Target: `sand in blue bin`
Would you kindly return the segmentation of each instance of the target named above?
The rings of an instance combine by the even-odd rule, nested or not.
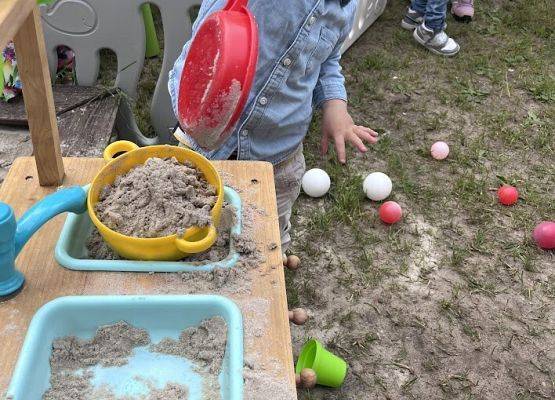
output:
[[[203,378],[200,374],[195,371],[193,363],[182,357],[152,352],[147,346],[134,348],[134,353],[129,359],[126,365],[114,367],[105,367],[97,365],[90,369],[95,374],[91,382],[96,389],[103,387],[110,389],[117,397],[131,396],[136,397],[147,396],[152,388],[162,389],[169,383],[174,383],[186,386],[189,392],[189,400],[201,399]]]

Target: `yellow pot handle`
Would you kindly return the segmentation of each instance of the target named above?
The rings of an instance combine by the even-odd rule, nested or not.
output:
[[[216,228],[212,225],[208,226],[208,231],[206,235],[203,239],[196,241],[189,241],[184,239],[178,238],[175,241],[176,246],[181,252],[189,254],[194,254],[202,252],[210,248],[215,242],[217,238],[217,233]]]
[[[140,147],[134,143],[130,141],[120,140],[121,141],[116,141],[112,143],[106,147],[103,153],[103,158],[107,163],[113,160],[115,155],[119,153],[124,153],[129,152],[135,150]]]

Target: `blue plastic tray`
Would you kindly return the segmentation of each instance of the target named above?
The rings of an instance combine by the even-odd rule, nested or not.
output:
[[[94,227],[88,213],[78,214],[68,213],[67,217],[55,249],[55,257],[59,264],[69,269],[77,270],[98,271],[150,272],[177,272],[210,271],[216,268],[232,268],[238,260],[239,256],[234,246],[233,235],[239,235],[241,231],[242,204],[239,194],[229,187],[224,187],[224,200],[234,206],[237,211],[236,224],[231,228],[230,250],[226,258],[216,262],[208,262],[203,264],[183,262],[114,260],[97,260],[88,258],[86,243]]]
[[[87,339],[92,338],[99,326],[116,323],[122,320],[148,331],[154,343],[165,337],[177,338],[183,329],[192,326],[196,326],[204,319],[220,315],[227,323],[227,345],[220,378],[222,400],[241,400],[243,396],[243,329],[241,312],[232,301],[220,296],[192,296],[82,296],[64,297],[51,301],[39,309],[31,321],[6,397],[15,400],[40,400],[49,387],[50,369],[49,361],[53,339],[72,335]],[[190,387],[190,400],[201,399],[194,393],[200,390],[193,385],[199,386],[202,378],[186,368],[171,369],[165,364],[160,365],[151,359],[145,361],[141,359],[140,352],[136,351],[139,355],[132,358],[126,369],[122,367],[111,369],[109,378],[119,384],[127,380],[123,394],[135,395],[141,378],[159,382],[162,387],[168,380],[175,381],[177,373],[177,383],[192,383]],[[133,377],[138,377],[136,385]]]

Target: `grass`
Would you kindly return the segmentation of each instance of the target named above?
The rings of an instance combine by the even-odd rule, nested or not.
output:
[[[336,163],[333,152],[322,159],[319,154],[320,125],[317,113],[305,143],[307,166],[325,168],[333,181],[329,195],[318,200],[301,197],[294,215],[294,250],[303,260],[303,270],[286,274],[289,304],[309,308],[315,317],[305,327],[292,327],[295,347],[306,337],[332,338],[326,343],[349,360],[352,372],[341,390],[318,389],[300,393],[300,399],[411,398],[478,399],[482,398],[541,399],[555,396],[555,361],[548,349],[555,347],[555,329],[545,314],[553,311],[555,255],[538,249],[529,235],[537,221],[555,218],[555,109],[554,105],[555,71],[555,38],[552,20],[555,4],[549,0],[478,1],[475,21],[467,25],[448,20],[448,32],[461,43],[461,54],[452,59],[439,58],[418,47],[398,25],[406,1],[391,0],[384,14],[343,57],[351,113],[356,121],[380,131],[380,141],[364,156],[351,151],[347,167]],[[404,211],[404,222],[387,228],[377,219],[377,205],[366,199],[361,190],[363,176],[375,170],[387,173],[395,183],[391,199],[400,203]],[[506,208],[496,203],[496,187],[505,183],[518,186],[521,197],[517,205]],[[430,159],[429,148],[436,139],[450,143],[451,156],[441,163]],[[393,361],[410,367],[412,373],[391,374]]]

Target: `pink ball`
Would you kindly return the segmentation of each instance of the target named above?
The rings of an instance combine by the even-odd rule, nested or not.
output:
[[[402,209],[399,204],[393,201],[388,201],[384,203],[379,207],[379,216],[382,221],[387,224],[393,224],[397,222],[401,219],[402,215]]]
[[[537,225],[533,232],[533,237],[539,247],[546,250],[551,249],[555,249],[555,222],[549,221],[544,221]]]
[[[504,205],[508,206],[513,205],[518,201],[519,194],[517,189],[515,187],[507,185],[504,185],[499,188],[497,193],[498,193],[499,202]]]
[[[431,154],[434,159],[438,160],[442,160],[446,158],[449,154],[449,148],[448,144],[442,141],[438,141],[433,144],[431,148]]]

